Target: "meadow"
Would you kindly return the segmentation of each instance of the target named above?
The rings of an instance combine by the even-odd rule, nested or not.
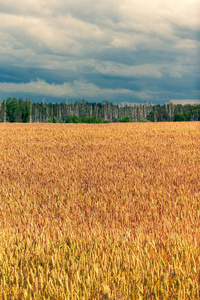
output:
[[[57,299],[82,300],[105,299],[200,299],[200,122],[175,123],[147,123],[73,124],[14,124],[0,123],[0,296],[1,300],[16,299]]]

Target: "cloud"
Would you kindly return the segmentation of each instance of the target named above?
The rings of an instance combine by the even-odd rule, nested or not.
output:
[[[43,80],[38,79],[37,81],[28,83],[22,83],[18,84],[14,83],[0,83],[0,90],[4,93],[11,93],[9,94],[18,93],[25,93],[28,95],[43,95],[60,98],[77,98],[81,99],[87,97],[91,99],[103,99],[108,100],[114,96],[116,100],[120,97],[125,97],[129,96],[129,100],[133,96],[133,91],[128,89],[118,88],[114,89],[108,88],[100,88],[94,84],[83,81],[75,81],[71,83],[67,82],[60,84],[49,84]],[[147,93],[135,91],[134,96],[140,99],[140,101],[144,99],[149,99],[150,97]]]
[[[165,90],[158,90],[144,85],[143,89],[139,90],[134,88],[118,87],[115,86],[112,88],[101,87],[93,83],[82,80],[75,80],[71,82],[65,82],[61,84],[49,83],[45,81],[38,78],[36,81],[32,81],[27,83],[16,83],[0,82],[0,88],[1,92],[0,97],[3,101],[2,96],[7,95],[4,99],[10,96],[21,97],[35,99],[39,102],[44,96],[47,101],[52,101],[52,98],[57,100],[62,99],[86,99],[90,101],[101,101],[105,100],[110,101],[117,103],[126,103],[130,102],[139,103],[146,101],[150,103],[159,103],[163,104],[169,102],[170,96],[170,92]],[[194,103],[198,103],[200,100],[200,94],[197,90],[193,95],[197,98],[193,100],[188,100],[189,98],[185,100],[172,100],[170,101],[177,104]],[[184,93],[178,92],[175,94],[179,97],[183,96]]]
[[[185,105],[189,104],[192,105],[196,104],[200,105],[200,99],[172,99],[170,102],[174,104],[180,104]]]
[[[173,45],[176,45],[176,38],[174,30],[175,25],[198,29],[200,28],[199,13],[199,5],[198,1],[191,2],[177,1],[170,1],[156,0],[148,2],[145,0],[136,1],[136,0],[95,1],[91,0],[84,1],[39,1],[39,0],[24,2],[22,0],[14,3],[10,0],[1,0],[1,22],[2,32],[7,34],[7,39],[12,38],[12,44],[27,48],[29,47],[37,52],[46,47],[49,52],[79,55],[86,52],[98,51],[108,47],[124,48],[129,47],[134,50],[147,47],[160,48],[167,42],[171,41]]]
[[[199,64],[198,51],[200,47],[200,0],[179,0],[175,1],[154,0],[150,1],[144,0],[101,0],[97,1],[91,0],[42,0],[19,1],[1,0],[0,7],[1,26],[0,31],[0,75],[1,85],[8,93],[8,87],[12,90],[28,92],[36,88],[36,93],[42,91],[48,95],[57,93],[61,96],[69,91],[74,97],[79,97],[83,92],[86,96],[96,93],[102,96],[108,92],[113,101],[118,89],[119,94],[128,96],[137,90],[139,96],[153,97],[160,93],[161,98],[169,92],[170,99],[178,97],[173,91],[173,85],[171,79],[177,80],[177,89],[187,83],[189,76],[194,83],[198,81],[199,75]],[[195,84],[191,84],[191,94],[195,94],[194,89]],[[164,78],[166,81],[167,92],[163,86]],[[40,83],[41,88],[37,90],[36,83]]]

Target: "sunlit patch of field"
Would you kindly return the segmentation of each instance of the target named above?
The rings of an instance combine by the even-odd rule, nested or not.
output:
[[[0,124],[0,283],[0,299],[165,299],[200,299],[200,122],[184,123],[144,123],[87,125],[81,124]]]

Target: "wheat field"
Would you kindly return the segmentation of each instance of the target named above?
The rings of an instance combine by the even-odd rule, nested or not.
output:
[[[0,124],[0,296],[1,300],[12,299],[68,299],[72,300],[115,299],[200,299],[200,122],[189,122],[187,123],[136,123],[92,124]]]

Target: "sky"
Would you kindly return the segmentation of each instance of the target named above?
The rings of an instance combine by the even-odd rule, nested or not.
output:
[[[44,98],[46,102],[71,102],[84,99],[89,102],[98,102],[107,101],[115,103],[143,103],[162,104],[170,102],[179,103],[200,103],[200,0],[83,0],[0,0],[0,101],[5,100],[8,96],[27,98],[40,103]]]

